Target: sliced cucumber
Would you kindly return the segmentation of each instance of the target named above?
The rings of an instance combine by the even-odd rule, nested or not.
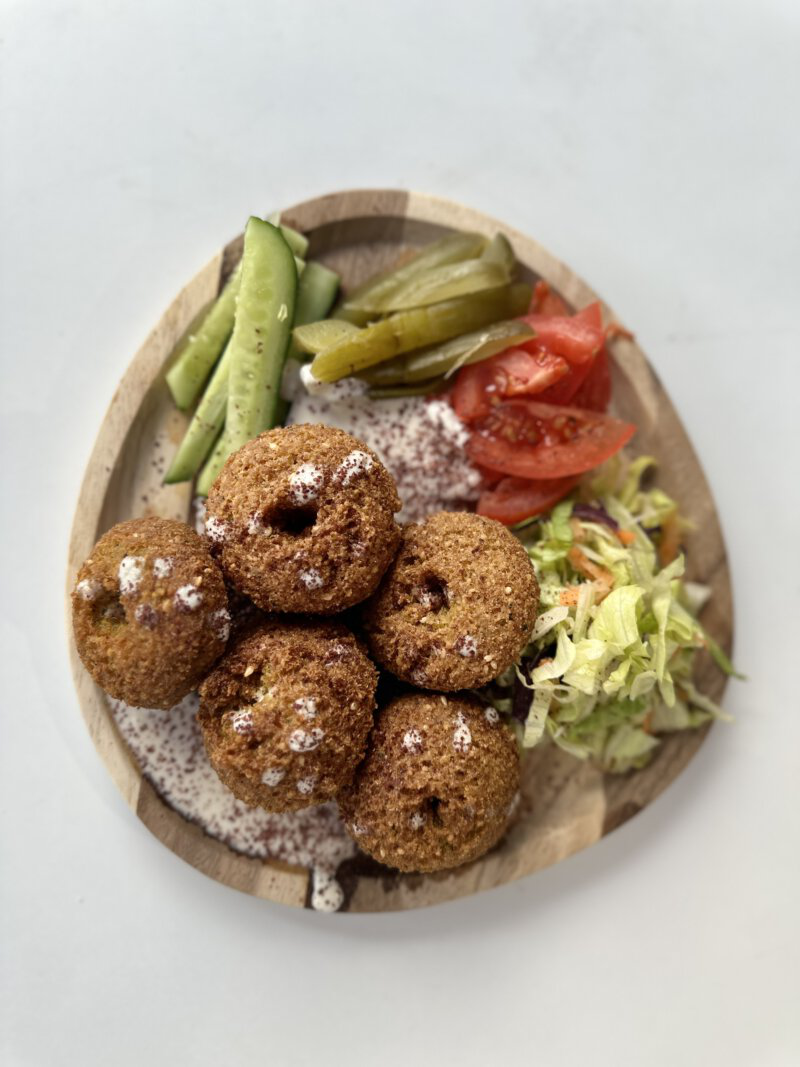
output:
[[[264,430],[272,426],[279,396],[281,377],[291,335],[298,282],[294,256],[280,229],[256,217],[250,217],[245,232],[241,282],[230,348],[229,392],[226,418],[225,441],[230,451],[235,451]]]
[[[231,333],[233,326],[241,273],[241,264],[239,264],[194,333],[190,335],[165,378],[176,405],[182,410],[188,409],[197,399],[207,378],[218,359]]]
[[[272,225],[280,228],[284,238],[294,254],[298,257],[304,259],[308,250],[309,240],[302,234],[290,227],[280,223],[280,212],[275,212],[267,217],[266,221]]]
[[[306,263],[306,267],[299,279],[294,324],[296,328],[325,318],[333,304],[339,285],[339,276],[333,271],[319,263],[313,261]],[[302,352],[293,337],[288,355],[295,358],[302,358]]]
[[[211,453],[198,476],[195,488],[197,495],[207,497],[210,489],[220,472],[230,452],[226,438],[225,429],[223,428]]]
[[[190,480],[197,472],[213,447],[224,424],[227,406],[231,348],[229,343],[218,363],[164,480],[168,484]]]

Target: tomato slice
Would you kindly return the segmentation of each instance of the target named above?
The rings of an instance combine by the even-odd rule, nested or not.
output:
[[[572,490],[579,481],[577,475],[564,478],[541,480],[532,480],[514,477],[503,478],[497,485],[482,492],[477,505],[478,514],[493,518],[507,525],[511,525],[547,511]]]
[[[553,292],[548,283],[540,279],[534,287],[529,313],[533,314],[565,316],[569,315],[569,309],[566,303],[558,294]]]
[[[482,466],[521,478],[536,479],[559,478],[587,471],[600,464],[620,449],[635,432],[635,426],[609,416],[577,408],[551,405],[528,399],[504,401],[475,423],[466,449],[471,459]]]
[[[592,359],[572,366],[569,375],[561,379],[537,396],[541,402],[558,405],[584,407],[574,399],[586,379],[590,374],[595,363],[600,353]],[[602,313],[598,302],[594,302],[575,315],[573,319],[602,331]],[[603,406],[592,410],[606,410]],[[535,344],[535,340],[525,345]]]
[[[579,365],[592,360],[604,342],[604,333],[602,326],[590,321],[582,313],[573,317],[559,316],[529,315],[520,317],[534,329],[536,337],[524,347],[536,345],[564,358],[573,365]]]
[[[530,351],[526,348],[511,348],[490,358],[463,368],[458,372],[452,394],[452,405],[462,421],[469,422],[488,414],[494,405],[509,397],[536,395],[569,373],[569,364],[562,358],[542,349]]]
[[[605,346],[600,351],[593,362],[585,379],[571,398],[572,406],[596,412],[605,412],[610,401],[612,389],[612,385],[609,358]],[[545,400],[544,392],[538,399]],[[558,383],[547,392],[557,387]]]

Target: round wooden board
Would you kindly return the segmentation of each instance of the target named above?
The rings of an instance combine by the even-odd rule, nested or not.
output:
[[[482,859],[457,870],[433,876],[403,876],[351,860],[340,873],[350,911],[386,911],[432,905],[497,886],[557,862],[594,843],[646,806],[682,771],[708,734],[706,728],[665,738],[647,769],[623,776],[608,776],[550,746],[534,750],[525,760],[522,813],[502,844]],[[189,486],[162,486],[163,465],[178,443],[187,420],[173,408],[164,381],[164,369],[172,352],[219,290],[241,253],[242,236],[231,241],[178,295],[132,361],[115,394],[102,425],[83,480],[69,548],[68,592],[72,589],[76,571],[102,533],[119,520],[149,514],[187,519],[191,495]],[[581,307],[598,297],[579,277],[530,238],[485,215],[441,198],[394,190],[355,190],[321,197],[283,211],[283,220],[310,236],[310,255],[338,270],[347,289],[411,249],[453,229],[507,233],[527,278],[544,277],[572,306]],[[696,526],[687,543],[688,577],[711,585],[713,594],[702,621],[728,651],[732,641],[732,598],[727,558],[714,503],[699,462],[671,402],[637,344],[620,337],[612,343],[615,412],[638,425],[633,451],[661,458],[660,484],[677,498]],[[175,853],[203,872],[236,889],[282,903],[303,906],[309,900],[309,871],[236,854],[165,804],[141,772],[116,727],[103,694],[84,670],[72,645],[72,666],[80,704],[93,741],[124,797],[148,828]],[[699,683],[714,699],[720,699],[726,681],[706,656],[699,665]],[[606,320],[622,321],[605,304]]]

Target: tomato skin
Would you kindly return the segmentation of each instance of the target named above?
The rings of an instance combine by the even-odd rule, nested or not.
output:
[[[477,506],[477,513],[496,520],[510,526],[549,510],[573,489],[580,479],[576,475],[559,479],[533,480],[511,477],[502,478],[494,487],[485,489],[481,494]]]
[[[575,402],[574,398],[591,372],[598,356],[591,359],[571,366],[570,373],[556,382],[546,390],[537,395],[537,399],[545,403],[566,406],[584,406]],[[594,302],[573,316],[573,320],[583,323],[598,331],[602,331],[602,315],[599,303]],[[524,347],[531,348],[536,345],[538,337],[530,342],[525,343]]]
[[[560,296],[552,291],[548,283],[541,279],[535,283],[529,313],[532,314],[566,316],[570,314],[568,306]]]
[[[611,398],[612,386],[609,357],[604,346],[595,358],[585,379],[571,398],[572,406],[595,412],[606,412]],[[541,394],[540,399],[545,400],[545,394]]]
[[[469,423],[488,414],[495,405],[508,397],[535,395],[567,375],[570,370],[569,364],[560,357],[541,349],[532,352],[526,348],[518,347],[509,349],[478,363],[462,368],[458,373],[452,393],[452,405],[462,421]]]
[[[576,316],[552,316],[533,314],[521,317],[522,321],[528,323],[536,333],[536,337],[525,345],[526,349],[532,345],[545,348],[551,352],[564,358],[572,365],[580,365],[591,360],[602,347],[604,340],[604,332],[601,324],[593,321],[600,311],[599,305],[591,305]]]
[[[635,432],[635,426],[609,416],[572,407],[555,406],[528,399],[517,399],[503,402],[492,409],[489,414],[475,423],[467,448],[470,459],[482,466],[521,478],[534,479],[549,479],[584,473],[607,459],[621,448]]]

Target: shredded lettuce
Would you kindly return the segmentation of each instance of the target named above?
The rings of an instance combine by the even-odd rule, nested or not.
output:
[[[705,647],[724,672],[736,674],[727,656],[704,630],[695,617],[710,596],[707,587],[683,581],[684,561],[681,555],[661,567],[658,550],[659,526],[667,521],[689,525],[679,517],[676,502],[659,488],[643,488],[642,477],[656,465],[652,457],[643,456],[624,466],[618,459],[604,466],[579,493],[592,500],[591,521],[573,514],[574,498],[559,503],[548,515],[515,531],[527,550],[538,577],[541,591],[540,613],[529,644],[517,668],[497,680],[486,694],[504,714],[519,706],[519,692],[526,694],[528,712],[519,729],[522,746],[532,747],[547,739],[579,759],[591,759],[608,772],[620,773],[647,765],[662,734],[696,727],[725,714],[692,683],[696,652]]]

